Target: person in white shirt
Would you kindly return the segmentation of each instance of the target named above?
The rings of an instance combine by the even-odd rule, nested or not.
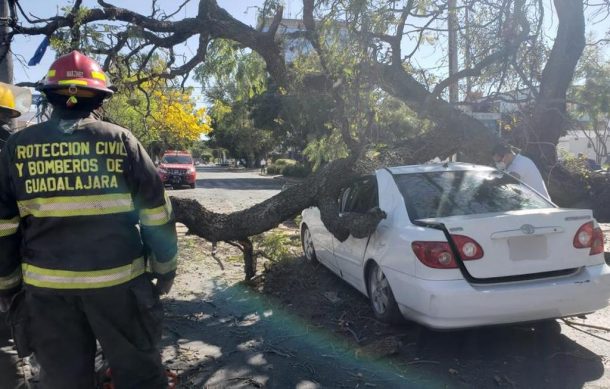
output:
[[[551,200],[542,176],[540,172],[532,160],[520,154],[515,154],[509,145],[504,144],[500,144],[495,146],[492,152],[492,156],[497,169],[505,171],[517,178],[535,190],[540,194],[549,200]]]

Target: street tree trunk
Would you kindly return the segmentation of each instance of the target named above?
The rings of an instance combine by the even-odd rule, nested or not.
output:
[[[535,102],[531,118],[528,122],[523,124],[520,130],[524,137],[523,144],[525,150],[543,170],[547,171],[556,164],[557,158],[556,148],[559,138],[565,134],[568,123],[568,117],[566,107],[566,97],[568,89],[572,82],[575,70],[585,46],[585,25],[583,4],[582,0],[553,0],[558,18],[558,29],[554,44],[542,74],[539,94]]]

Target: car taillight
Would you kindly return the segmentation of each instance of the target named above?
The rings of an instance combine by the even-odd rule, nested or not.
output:
[[[469,237],[461,235],[452,235],[453,240],[458,249],[463,260],[473,260],[482,258],[484,255],[483,249],[476,241]]]
[[[598,227],[594,229],[593,241],[591,246],[590,255],[593,255],[600,254],[604,253],[604,236],[603,232],[600,227]]]
[[[451,251],[450,245],[446,242],[429,242],[417,241],[412,243],[412,249],[419,260],[425,265],[432,268],[443,269],[457,268],[457,264]]]
[[[458,267],[450,246],[448,242],[437,242],[417,241],[412,243],[412,249],[419,260],[425,265],[432,268],[443,269],[453,269]],[[483,250],[477,242],[468,237],[460,235],[452,235],[453,240],[459,251],[462,260],[474,260],[482,258],[484,254]]]
[[[592,243],[593,237],[593,222],[588,222],[580,227],[576,233],[574,237],[573,244],[575,248],[590,248]]]
[[[576,233],[573,240],[573,246],[576,248],[589,248],[590,250],[589,255],[594,255],[599,254],[604,252],[604,236],[603,232],[600,227],[594,227],[594,222],[588,222],[580,227]]]

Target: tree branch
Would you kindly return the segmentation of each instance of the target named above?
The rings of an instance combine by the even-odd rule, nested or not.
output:
[[[282,222],[296,215],[303,210],[311,206],[318,206],[327,229],[340,240],[345,240],[350,234],[360,237],[372,233],[385,215],[378,210],[365,214],[356,214],[339,217],[337,202],[341,189],[349,185],[360,174],[354,171],[354,158],[334,161],[299,184],[290,187],[271,198],[248,209],[228,214],[220,214],[210,211],[195,200],[172,197],[172,203],[177,221],[182,223],[194,234],[213,242],[224,241],[242,241],[248,237],[256,235],[276,227]]]
[[[325,74],[333,83],[332,92],[336,105],[338,127],[341,133],[343,141],[346,145],[353,155],[359,155],[362,150],[362,144],[357,141],[350,133],[350,124],[346,113],[343,86],[343,81],[334,77],[328,65],[325,52],[321,42],[319,34],[317,30],[313,14],[314,6],[314,0],[303,0],[303,21],[307,33],[307,37],[317,54],[322,68]]]

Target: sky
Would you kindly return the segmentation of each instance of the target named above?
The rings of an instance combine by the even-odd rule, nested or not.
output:
[[[42,40],[43,35],[27,37],[17,36],[14,41],[12,47],[15,55],[22,60],[14,62],[14,82],[35,81],[42,79],[53,61],[55,56],[52,51],[48,50],[40,64],[29,68],[26,64],[31,57]],[[265,0],[217,0],[220,6],[224,8],[232,15],[248,25],[255,26],[257,11],[263,4]],[[61,8],[70,5],[73,1],[65,0],[37,0],[35,1],[22,1],[21,3],[25,10],[39,17],[47,17],[61,13]],[[284,0],[285,6],[284,17],[301,18],[302,0]],[[146,14],[150,13],[150,1],[139,0],[129,2],[129,9]],[[158,0],[158,5],[168,12],[173,12],[184,0]],[[177,17],[182,17],[195,14],[198,2],[197,0],[192,0]],[[607,22],[597,24],[587,23],[587,32],[594,31],[599,35],[601,31],[607,27]],[[546,30],[550,36],[554,35],[553,26],[555,18],[549,18],[549,24]],[[83,5],[90,7],[97,7],[97,0],[84,0]],[[430,60],[431,66],[439,57],[438,52],[428,55],[433,56],[435,60],[423,58],[423,62]],[[184,50],[196,50],[196,41],[192,41]],[[118,6],[124,6],[126,2],[121,3],[117,0],[106,0]],[[545,4],[550,7],[550,0],[545,0]]]
[[[15,38],[12,48],[17,57],[21,58],[25,65],[15,59],[14,66],[14,82],[35,81],[42,79],[53,61],[55,56],[52,51],[48,50],[40,64],[32,67],[27,67],[27,62],[32,56],[44,37],[41,35],[28,37],[19,36]],[[255,26],[257,7],[261,7],[265,0],[218,0],[218,4],[229,12],[232,16],[249,25]],[[37,0],[33,6],[34,1],[21,1],[25,11],[39,17],[47,17],[62,13],[61,8],[71,4],[71,1],[63,0],[51,0],[41,1]],[[146,14],[150,14],[150,1],[138,0],[140,1],[131,1],[128,8]],[[173,12],[183,1],[179,0],[159,0],[158,4],[165,10]],[[194,0],[186,6],[180,15],[195,15],[198,1]],[[83,5],[93,8],[98,4],[95,0],[84,0]],[[302,1],[287,1],[287,13],[293,13],[291,9],[292,3],[296,4]],[[124,7],[126,2],[121,3],[115,0],[108,0],[109,3]],[[294,5],[294,11],[301,10]],[[193,50],[197,47],[193,46]]]

